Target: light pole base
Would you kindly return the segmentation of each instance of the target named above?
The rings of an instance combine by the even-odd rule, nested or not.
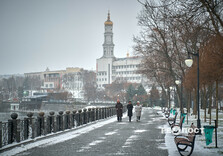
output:
[[[201,130],[201,124],[200,119],[197,119],[197,128],[199,129],[198,133],[195,134],[197,135],[202,135]]]

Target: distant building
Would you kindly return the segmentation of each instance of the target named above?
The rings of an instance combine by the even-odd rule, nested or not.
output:
[[[48,67],[46,70],[46,71],[41,72],[25,73],[25,77],[38,78],[40,78],[42,82],[43,80],[43,85],[40,87],[43,89],[61,89],[62,87],[62,79],[63,75],[71,73],[75,73],[83,71],[83,68],[75,68],[69,67],[65,69],[67,70],[60,70],[50,71]]]
[[[97,59],[96,70],[96,76],[97,84],[99,88],[103,88],[104,86],[105,85],[110,84],[116,80],[124,80],[131,83],[140,83],[144,84],[143,83],[148,80],[142,74],[138,74],[137,71],[139,66],[140,66],[142,58],[140,57],[129,57],[129,53],[127,53],[127,57],[123,58],[116,58],[114,55],[113,30],[113,23],[110,19],[110,13],[108,13],[107,20],[104,24],[105,28],[104,38],[103,51],[103,55],[101,58]]]
[[[39,78],[42,82],[42,84],[41,89],[46,91],[49,92],[63,90],[67,91],[71,93],[72,93],[74,98],[83,98],[83,95],[79,93],[83,92],[83,83],[82,72],[84,71],[83,68],[77,68],[69,67],[65,69],[67,70],[60,70],[50,71],[48,67],[46,70],[47,71],[41,72],[29,73],[25,73],[25,77],[35,78]]]
[[[18,111],[19,109],[19,103],[11,103],[10,106],[11,109],[9,110],[14,111]]]

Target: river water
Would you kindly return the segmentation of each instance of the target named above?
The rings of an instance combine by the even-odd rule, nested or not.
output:
[[[60,107],[56,105],[56,107],[54,104],[54,107],[49,107],[49,106],[45,108],[42,110],[41,110],[34,112],[34,113],[33,117],[35,118],[38,116],[38,112],[42,111],[45,112],[45,116],[48,116],[50,111],[54,111],[56,116],[57,114],[58,116],[58,112],[61,111],[71,110],[71,111],[75,109],[77,110],[85,108],[100,107],[103,105],[96,106],[98,105],[94,106],[86,105],[75,105],[75,108],[71,109],[67,109],[67,108],[63,106],[65,105],[61,105],[61,107]],[[23,118],[27,117],[27,113],[30,111],[23,112],[19,111],[21,112],[15,111],[8,111],[2,112],[1,110],[0,115],[0,121],[5,122],[7,122],[10,118],[11,120],[11,114],[15,112],[16,113],[18,114],[18,119],[25,119]]]

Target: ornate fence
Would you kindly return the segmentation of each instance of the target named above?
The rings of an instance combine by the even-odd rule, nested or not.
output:
[[[33,139],[37,137],[46,135],[52,133],[54,133],[68,129],[74,128],[94,121],[107,118],[112,116],[116,114],[116,110],[115,107],[104,107],[102,108],[92,108],[80,110],[68,111],[64,112],[62,111],[58,112],[58,115],[55,115],[55,112],[50,112],[47,116],[43,113],[45,112],[40,112],[38,117],[35,118],[31,112],[27,114],[27,118],[24,118],[24,120],[17,119],[18,115],[16,113],[12,113],[11,116],[12,119],[9,119],[8,122],[0,122],[0,148],[1,148],[9,144],[11,144],[15,142],[19,143],[20,142],[29,139]],[[123,111],[127,111],[125,106]]]

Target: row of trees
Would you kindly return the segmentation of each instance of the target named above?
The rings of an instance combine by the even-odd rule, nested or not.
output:
[[[135,102],[139,101],[145,106],[153,106],[157,105],[164,106],[167,101],[163,95],[159,93],[159,92],[155,85],[153,85],[148,93],[145,89],[142,84],[130,83],[126,81],[115,81],[111,84],[106,85],[104,89],[102,90],[98,90],[96,83],[88,83],[88,85],[85,85],[85,99],[88,101],[94,101],[98,100],[103,102],[104,101],[115,101],[119,98],[121,102],[125,102],[132,101],[132,103],[137,103]]]
[[[39,79],[35,78],[25,78],[21,76],[12,76],[8,78],[4,78],[0,80],[0,92],[1,100],[6,100],[16,98],[22,98],[23,94],[23,92],[26,88],[26,90],[30,90],[31,88],[36,89],[36,87],[41,88],[38,86],[41,86],[41,81]]]
[[[188,112],[191,105],[191,99],[194,101],[194,109],[193,113],[196,114],[197,110],[196,102],[197,76],[197,65],[195,60],[191,69],[186,68],[184,61],[187,59],[190,53],[199,53],[200,57],[199,61],[200,65],[200,88],[199,92],[202,96],[202,108],[206,108],[209,104],[210,122],[211,120],[211,109],[213,101],[211,100],[214,98],[216,109],[216,114],[218,111],[218,102],[223,99],[219,95],[219,93],[223,78],[222,70],[223,70],[223,24],[223,0],[217,0],[213,1],[205,0],[189,0],[185,1],[165,0],[154,1],[150,0],[145,0],[144,2],[138,1],[144,6],[138,17],[139,24],[142,28],[140,35],[134,38],[135,44],[136,42],[135,49],[137,55],[143,56],[144,60],[140,70],[140,72],[146,75],[150,79],[155,81],[160,86],[165,97],[168,98],[168,94],[171,86],[175,86],[178,97],[178,100],[183,107],[183,99],[190,99],[185,101],[188,107]],[[176,85],[175,81],[180,79],[183,84],[184,90],[184,98],[180,98],[181,92],[180,86]],[[193,98],[186,98],[186,97],[195,97]]]

